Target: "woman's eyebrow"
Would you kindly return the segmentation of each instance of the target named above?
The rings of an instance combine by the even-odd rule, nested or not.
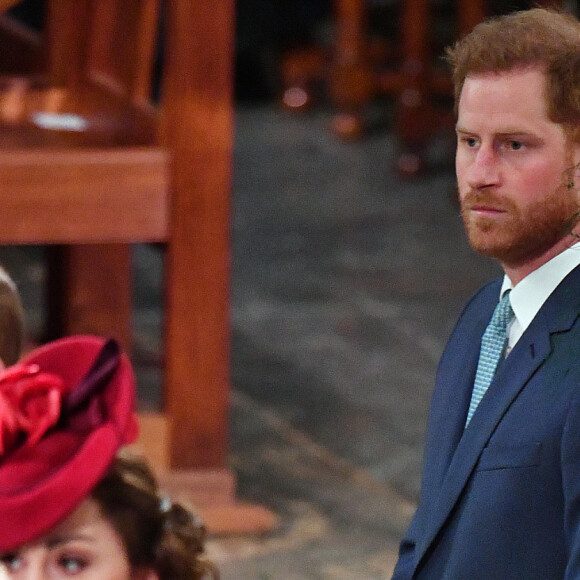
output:
[[[95,538],[90,533],[84,532],[74,532],[76,533],[57,535],[53,536],[46,539],[44,543],[47,547],[52,548],[60,546],[68,543],[75,542],[83,542],[87,543],[94,542]]]

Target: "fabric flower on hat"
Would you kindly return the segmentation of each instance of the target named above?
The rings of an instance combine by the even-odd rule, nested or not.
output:
[[[7,369],[0,374],[0,455],[4,455],[12,450],[21,443],[25,446],[35,445],[48,430],[58,422],[60,416],[62,396],[65,389],[64,381],[59,377],[53,374],[41,371],[38,365],[16,365]]]

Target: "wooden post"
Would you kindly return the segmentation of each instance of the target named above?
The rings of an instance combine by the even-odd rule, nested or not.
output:
[[[170,432],[170,463],[173,468],[222,468],[226,465],[228,432],[229,364],[230,189],[231,185],[233,133],[232,78],[233,72],[234,0],[206,0],[202,2],[187,0],[168,0],[165,70],[164,101],[172,105],[163,112],[163,140],[173,153],[170,229],[166,269],[166,311],[169,315],[166,321],[166,382],[164,392]]]
[[[329,82],[329,88],[332,100],[338,112],[333,121],[332,128],[341,138],[359,138],[363,132],[362,110],[372,96],[374,87],[373,74],[368,58],[367,41],[367,10],[364,0],[334,0],[335,37],[332,66]]]
[[[49,248],[48,312],[47,331],[50,339],[72,334],[94,334],[115,338],[120,344],[125,352],[130,353],[132,344],[132,298],[130,246],[125,244],[77,244],[64,246],[54,246]]]

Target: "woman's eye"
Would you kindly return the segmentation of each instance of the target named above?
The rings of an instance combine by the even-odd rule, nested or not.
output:
[[[64,569],[67,573],[72,574],[78,573],[86,568],[88,564],[86,560],[82,558],[76,557],[72,557],[64,556],[59,559],[59,566]]]
[[[17,554],[5,554],[0,556],[0,563],[9,571],[15,571],[20,567],[21,563],[21,557]]]
[[[516,151],[521,149],[523,147],[523,143],[520,141],[511,141],[510,144],[511,149]]]

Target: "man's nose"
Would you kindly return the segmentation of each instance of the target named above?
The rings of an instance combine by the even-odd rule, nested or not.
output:
[[[479,189],[498,185],[500,174],[499,160],[493,146],[485,144],[481,144],[470,165],[467,177],[468,183],[471,189]]]

